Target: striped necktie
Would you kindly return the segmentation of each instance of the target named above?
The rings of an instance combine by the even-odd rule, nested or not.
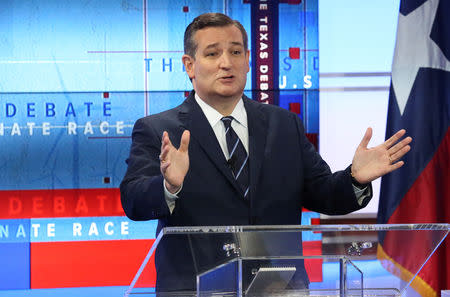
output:
[[[228,163],[230,166],[234,177],[238,183],[241,189],[245,199],[248,199],[249,189],[249,174],[248,155],[240,139],[231,126],[231,124],[234,119],[232,116],[226,116],[221,119],[224,124],[225,128],[226,139],[229,155]]]

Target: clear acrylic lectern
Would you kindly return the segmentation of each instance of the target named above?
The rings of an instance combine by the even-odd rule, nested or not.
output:
[[[449,233],[450,224],[406,224],[404,225],[327,225],[305,226],[218,226],[165,228],[160,232],[125,294],[127,296],[269,296],[401,296],[411,284],[417,274]],[[166,262],[158,265],[172,265],[176,266],[191,263],[191,281],[182,278],[176,279],[177,284],[190,283],[194,285],[188,289],[169,289],[164,292],[155,292],[154,279],[146,277],[145,270],[154,270],[154,255],[157,248],[176,251]],[[405,259],[408,267],[400,267]]]

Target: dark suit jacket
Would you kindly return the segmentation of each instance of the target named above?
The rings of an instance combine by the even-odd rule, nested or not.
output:
[[[122,205],[127,216],[133,220],[159,219],[158,229],[167,226],[247,225],[297,225],[301,223],[301,207],[327,214],[345,214],[363,207],[368,203],[368,198],[362,205],[358,204],[353,190],[349,168],[332,174],[328,166],[305,136],[303,126],[298,116],[277,106],[267,105],[243,97],[248,119],[250,182],[249,202],[245,201],[235,181],[214,133],[192,93],[180,106],[164,112],[139,119],[135,124],[132,135],[132,144],[128,164],[128,170],[120,186]],[[159,156],[163,131],[168,131],[171,140],[175,147],[179,146],[182,132],[187,129],[191,134],[189,149],[190,167],[185,179],[174,210],[171,215],[164,197],[163,178],[160,172]],[[160,288],[190,286],[188,282],[181,284],[176,280],[164,282],[175,275],[192,273],[191,268],[176,267],[178,263],[188,261],[178,252],[170,253],[169,243],[164,248],[157,248],[156,263],[158,278],[157,284]]]

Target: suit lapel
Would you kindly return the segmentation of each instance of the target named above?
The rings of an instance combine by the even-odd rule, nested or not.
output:
[[[207,119],[200,107],[195,100],[194,96],[194,92],[191,92],[189,96],[182,105],[179,113],[179,117],[182,127],[190,131],[191,137],[191,141],[194,140],[199,144],[203,151],[209,158],[211,161],[228,180],[237,191],[241,192],[234,178],[230,169],[227,164],[225,157],[214,133],[214,132]]]
[[[261,105],[250,99],[244,96],[244,105],[246,109],[248,121],[249,144],[250,176],[250,184],[251,188],[250,194],[252,199],[255,192],[253,189],[257,188],[257,184],[259,179],[262,163],[264,159],[264,154],[268,129],[267,128],[267,122],[264,115],[259,108]]]

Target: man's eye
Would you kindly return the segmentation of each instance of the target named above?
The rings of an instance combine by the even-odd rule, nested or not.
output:
[[[236,50],[232,52],[234,55],[240,55],[241,53],[241,51],[240,50]]]
[[[211,56],[212,57],[216,56],[216,53],[214,52],[210,52],[212,53],[207,53],[206,56]]]

